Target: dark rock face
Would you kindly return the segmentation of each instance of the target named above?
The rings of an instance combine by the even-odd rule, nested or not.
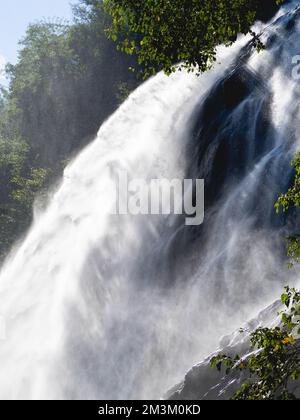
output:
[[[237,184],[249,171],[258,160],[269,150],[273,147],[276,137],[276,131],[272,124],[270,117],[271,94],[261,77],[242,63],[237,63],[236,67],[226,75],[224,79],[219,82],[209,94],[199,112],[193,134],[195,145],[192,150],[197,150],[198,161],[197,166],[194,170],[198,172],[197,176],[206,179],[206,203],[211,204],[217,201],[224,190],[225,186]]]

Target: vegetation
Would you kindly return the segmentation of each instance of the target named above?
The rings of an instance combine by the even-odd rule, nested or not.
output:
[[[283,194],[279,197],[278,201],[275,205],[277,213],[279,213],[281,209],[284,214],[290,209],[296,208],[300,206],[300,152],[298,152],[292,162],[292,165],[295,171],[295,176],[293,185],[288,189],[287,193]],[[297,233],[288,238],[288,255],[290,259],[290,267],[300,263],[300,237]]]
[[[31,160],[29,154],[30,150],[28,145],[24,141],[17,139],[0,139],[0,178],[1,182],[0,197],[0,260],[4,257],[12,242],[15,239],[27,228],[31,220],[32,214],[32,208],[36,192],[41,192],[42,188],[46,186],[46,182],[49,174],[47,169],[35,167],[31,166]]]
[[[250,355],[242,358],[238,354],[235,358],[225,355],[219,355],[211,359],[211,366],[221,371],[224,365],[227,374],[237,371],[239,373],[244,371],[248,379],[242,386],[240,390],[231,398],[234,400],[293,400],[297,398],[290,391],[291,382],[298,380],[300,377],[300,343],[297,338],[300,334],[300,292],[294,289],[287,287],[281,299],[286,308],[282,315],[282,325],[274,328],[259,328],[250,334],[251,344],[252,346]]]
[[[21,49],[18,63],[13,66],[8,66],[7,71],[11,81],[7,97],[13,111],[17,111],[18,135],[30,144],[39,161],[46,165],[52,166],[59,160],[64,159],[77,150],[95,135],[101,122],[117,108],[119,101],[119,84],[128,86],[131,91],[137,84],[134,76],[128,69],[134,60],[115,50],[114,45],[107,38],[104,31],[109,19],[100,7],[96,9],[86,6],[91,2],[85,1],[74,8],[74,24],[70,25],[63,22],[43,22],[29,26],[25,38],[20,42]]]
[[[281,325],[274,328],[260,328],[249,334],[252,347],[248,356],[241,358],[238,354],[234,358],[223,354],[212,358],[211,366],[221,371],[225,366],[225,373],[230,374],[234,371],[245,373],[248,379],[231,399],[238,400],[289,400],[296,399],[295,395],[290,392],[290,387],[293,382],[300,379],[300,291],[287,287],[281,297],[281,302],[286,308],[281,314]],[[288,189],[287,193],[281,195],[275,205],[278,214],[281,209],[284,213],[293,207],[299,207],[300,203],[300,153],[297,153],[292,163],[295,170],[295,177],[293,185]],[[290,259],[290,267],[300,263],[300,237],[296,235],[289,238],[288,255]]]
[[[240,33],[247,34],[256,19],[267,17],[269,10],[272,14],[283,0],[206,0],[202,1],[194,0],[104,0],[105,10],[114,18],[108,32],[111,39],[117,42],[119,49],[130,55],[136,54],[140,65],[143,65],[143,74],[145,78],[163,69],[168,75],[176,70],[176,64],[181,63],[179,68],[185,68],[192,71],[204,72],[216,59],[216,46],[222,44],[231,45]],[[254,34],[253,42],[258,48],[262,46],[258,36]],[[102,0],[95,0],[94,4],[100,6]]]
[[[300,152],[298,152],[292,162],[292,165],[295,171],[295,176],[293,184],[288,190],[286,194],[281,194],[275,206],[278,214],[281,208],[284,213],[292,207],[300,207]]]

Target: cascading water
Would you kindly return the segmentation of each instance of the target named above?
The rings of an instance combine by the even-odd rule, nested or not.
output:
[[[0,276],[0,309],[6,324],[6,339],[0,342],[0,398],[32,399],[103,399],[158,398],[183,375],[188,368],[216,346],[219,336],[230,332],[276,296],[287,276],[281,258],[283,232],[272,211],[277,193],[287,186],[290,175],[289,161],[297,145],[298,103],[297,82],[291,79],[291,57],[297,54],[297,40],[300,30],[297,10],[288,15],[283,8],[280,17],[266,31],[267,50],[259,54],[250,50],[247,38],[243,37],[229,49],[220,48],[221,64],[201,77],[181,72],[169,78],[160,74],[141,86],[101,128],[96,140],[82,152],[66,170],[63,181],[44,214],[38,217],[23,244],[6,262]],[[207,207],[205,223],[202,227],[186,227],[179,216],[111,216],[115,196],[114,173],[125,169],[132,178],[205,178]]]

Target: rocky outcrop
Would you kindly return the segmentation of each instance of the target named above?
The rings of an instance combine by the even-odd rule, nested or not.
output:
[[[238,390],[246,378],[244,373],[239,373],[235,371],[228,375],[211,368],[210,363],[212,357],[220,353],[234,356],[237,354],[244,358],[248,358],[250,345],[249,338],[249,332],[253,331],[262,326],[273,327],[280,323],[280,318],[277,316],[281,306],[280,300],[276,302],[260,313],[257,317],[242,327],[246,332],[242,333],[237,331],[231,335],[222,338],[219,349],[189,371],[182,382],[175,386],[167,393],[166,398],[170,400],[228,400]],[[291,391],[300,396],[300,383],[295,383]]]

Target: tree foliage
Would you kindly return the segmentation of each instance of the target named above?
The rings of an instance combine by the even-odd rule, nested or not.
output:
[[[46,187],[49,174],[48,170],[44,168],[31,167],[30,150],[29,145],[19,139],[0,139],[0,261],[5,257],[6,253],[13,242],[28,226],[31,221],[32,215],[32,206],[37,192],[41,193],[42,189]]]
[[[287,212],[291,207],[298,207],[300,204],[300,152],[298,152],[292,162],[292,165],[295,171],[295,176],[293,184],[286,193],[280,195],[280,196],[275,206],[278,214],[281,208],[283,212]]]
[[[250,334],[251,346],[251,354],[242,358],[238,355],[233,358],[226,355],[219,355],[211,359],[211,366],[221,371],[225,365],[226,374],[236,371],[239,373],[244,372],[248,379],[243,384],[240,390],[231,398],[234,400],[292,400],[296,399],[295,395],[290,392],[290,386],[292,382],[297,381],[300,377],[300,344],[299,340],[300,330],[300,292],[295,289],[291,289],[286,286],[285,293],[281,295],[281,300],[286,309],[282,313],[282,325],[274,328],[259,328]]]
[[[119,49],[131,55],[136,53],[140,64],[144,66],[144,77],[148,76],[162,70],[169,74],[176,70],[176,64],[181,63],[179,68],[185,68],[192,71],[204,72],[216,59],[216,46],[221,44],[230,45],[235,41],[239,33],[247,34],[256,18],[264,17],[266,10],[270,8],[273,12],[277,5],[281,4],[283,0],[214,0],[111,0],[104,0],[105,10],[112,16],[113,20],[108,32],[111,39],[117,41]],[[255,36],[254,43],[261,47],[260,39]],[[95,1],[99,6],[101,2]]]
[[[281,212],[286,213],[291,210],[300,206],[300,152],[298,152],[292,162],[295,174],[293,183],[286,193],[281,194],[275,206],[277,214]],[[290,258],[290,266],[296,265],[300,263],[300,234],[293,234],[288,237],[288,255]]]
[[[137,84],[135,76],[128,70],[134,59],[116,51],[114,44],[105,36],[105,28],[109,23],[110,17],[100,8],[94,8],[90,1],[83,1],[73,9],[75,22],[71,24],[57,20],[40,22],[29,26],[24,39],[19,43],[21,47],[17,64],[7,66],[7,73],[11,81],[7,95],[7,103],[15,113],[17,124],[17,134],[30,144],[40,163],[52,166],[58,161],[66,158],[94,137],[104,119],[114,111],[119,103],[119,86],[125,84],[132,90]]]

